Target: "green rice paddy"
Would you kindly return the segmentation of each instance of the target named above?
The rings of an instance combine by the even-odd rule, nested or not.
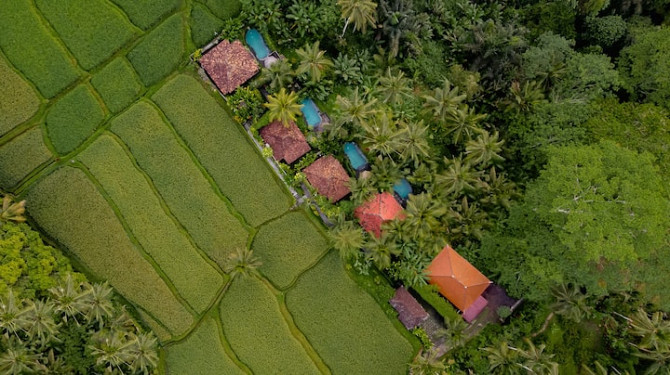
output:
[[[238,1],[154,0],[139,1],[121,0],[6,1],[0,14],[0,159],[0,187],[26,200],[30,220],[72,257],[81,270],[94,280],[106,280],[129,302],[136,317],[153,329],[162,344],[160,373],[193,374],[282,373],[388,374],[405,373],[413,350],[376,301],[348,277],[335,254],[329,251],[320,224],[302,207],[293,207],[295,202],[239,125],[231,118],[221,97],[202,81],[187,55],[210,39],[223,21],[241,9]],[[231,278],[223,272],[227,257],[240,248],[252,248],[263,263],[257,276]]]

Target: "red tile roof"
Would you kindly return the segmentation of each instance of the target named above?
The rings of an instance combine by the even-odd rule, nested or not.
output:
[[[376,196],[356,209],[354,213],[363,228],[369,232],[373,233],[377,237],[381,237],[381,227],[384,222],[396,219],[404,219],[403,208],[390,193],[385,192],[376,195]]]
[[[413,329],[428,318],[428,314],[418,301],[402,286],[396,290],[393,298],[389,302],[398,312],[398,317],[399,319],[407,329]]]
[[[267,144],[272,148],[275,160],[283,160],[290,164],[294,162],[306,153],[312,149],[305,139],[304,135],[295,123],[291,122],[289,127],[285,127],[280,121],[274,121],[260,130],[260,135]]]
[[[464,311],[472,305],[490,285],[491,281],[465,259],[449,246],[447,245],[433,260],[427,269],[430,284],[437,285],[441,294],[445,297],[460,310]]]
[[[337,159],[331,155],[320,158],[303,170],[310,184],[315,187],[318,193],[329,198],[332,202],[336,202],[343,198],[351,192],[348,186],[350,177]]]
[[[258,62],[245,46],[244,47],[240,41],[236,40],[231,43],[227,40],[223,40],[217,45],[205,53],[201,58],[199,62],[223,94],[227,94],[232,92],[238,87],[255,75],[259,70]]]

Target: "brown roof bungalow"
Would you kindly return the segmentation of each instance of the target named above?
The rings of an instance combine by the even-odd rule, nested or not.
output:
[[[231,43],[227,40],[223,40],[217,45],[205,53],[201,58],[199,62],[212,80],[223,94],[227,94],[232,92],[256,74],[259,70],[258,62],[250,52],[240,41],[236,40]]]
[[[381,237],[381,227],[384,222],[396,219],[404,219],[403,208],[390,193],[385,192],[376,195],[371,199],[357,208],[354,213],[358,219],[360,224],[363,228],[377,237]]]
[[[332,202],[336,202],[340,200],[351,192],[348,186],[349,180],[349,176],[338,160],[331,155],[320,158],[303,170],[310,184],[315,187],[318,193],[329,198]]]
[[[427,319],[429,315],[421,305],[402,285],[401,287],[396,290],[393,298],[388,302],[394,307],[398,313],[398,318],[408,330],[414,329],[420,324]]]
[[[290,165],[306,153],[310,151],[311,148],[305,139],[304,135],[294,122],[291,122],[289,127],[285,127],[280,121],[274,121],[260,130],[260,135],[267,144],[272,148],[275,160],[283,160]]]

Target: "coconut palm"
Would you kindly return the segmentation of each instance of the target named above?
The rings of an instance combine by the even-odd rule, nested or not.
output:
[[[582,319],[591,317],[593,314],[593,307],[587,304],[587,300],[588,296],[580,291],[580,290],[577,286],[561,284],[552,291],[555,299],[555,302],[551,305],[551,309],[557,314],[565,317],[573,322],[578,323],[582,321]]]
[[[509,209],[510,207],[511,200],[517,196],[516,187],[514,183],[509,181],[504,173],[498,173],[495,167],[491,167],[488,173],[484,175],[484,179],[479,181],[478,189],[486,195],[479,200],[484,205],[489,205],[500,206]]]
[[[229,255],[224,265],[223,270],[230,275],[233,279],[240,275],[246,277],[248,277],[256,274],[258,269],[263,263],[253,254],[253,250],[246,248],[238,248],[235,253]]]
[[[343,260],[349,259],[357,255],[363,246],[364,240],[362,229],[360,227],[349,221],[344,221],[329,231],[329,237],[331,246],[339,252],[340,256]]]
[[[584,374],[589,375],[608,375],[612,374],[621,375],[630,375],[629,371],[622,371],[615,369],[610,373],[606,367],[605,367],[596,360],[593,365],[595,370],[589,368],[586,364],[582,364],[582,370]]]
[[[50,289],[51,294],[53,298],[54,310],[66,323],[70,319],[74,320],[76,324],[79,324],[77,317],[82,314],[86,313],[90,307],[87,292],[81,290],[81,283],[75,283],[71,274],[68,274],[64,284],[59,285]]]
[[[89,306],[86,315],[89,321],[96,322],[98,323],[99,327],[102,327],[106,319],[112,317],[114,314],[114,307],[111,300],[113,290],[106,281],[105,283],[92,285],[88,291],[88,302]]]
[[[463,105],[452,112],[448,113],[444,123],[444,126],[448,134],[452,134],[452,139],[453,143],[457,144],[464,138],[471,139],[473,135],[478,134],[481,130],[480,123],[488,116],[485,114],[479,114],[475,112],[474,108],[471,108],[467,105]]]
[[[284,126],[289,127],[291,123],[295,121],[297,116],[302,108],[302,104],[297,103],[298,99],[297,93],[293,92],[287,93],[285,88],[281,88],[277,94],[268,96],[268,103],[264,103],[264,106],[268,108],[270,120],[279,120]]]
[[[419,354],[409,366],[411,375],[429,375],[438,374],[445,369],[445,364],[439,359],[439,354],[434,347]]]
[[[410,79],[406,78],[404,72],[398,69],[394,73],[389,66],[384,75],[379,78],[378,94],[380,95],[384,103],[389,103],[393,105],[400,103],[404,99],[402,98],[411,96],[412,90],[410,86]]]
[[[156,368],[159,360],[157,353],[157,341],[154,335],[149,333],[139,333],[129,348],[130,361],[129,365],[132,370],[137,373],[149,374],[151,369]]]
[[[440,330],[439,334],[445,338],[445,342],[448,348],[453,348],[459,347],[466,343],[467,336],[464,329],[468,328],[468,324],[459,316],[449,319],[445,319],[445,328]]]
[[[373,187],[372,182],[369,178],[350,178],[348,186],[351,192],[351,198],[353,203],[358,204],[364,202],[375,192]]]
[[[522,361],[519,365],[529,373],[532,374],[543,374],[554,373],[558,365],[551,360],[554,356],[553,354],[549,354],[544,351],[546,347],[543,343],[536,347],[531,340],[527,338],[523,338],[528,348],[525,350],[517,349],[519,356]]]
[[[474,170],[472,166],[468,161],[464,162],[460,159],[455,159],[451,160],[446,160],[447,168],[436,176],[436,182],[443,187],[444,192],[448,195],[452,194],[456,196],[459,196],[464,193],[468,193],[476,190],[479,180],[483,172]]]
[[[467,96],[464,94],[459,95],[459,91],[458,87],[452,87],[449,80],[445,79],[442,88],[435,88],[432,93],[432,95],[423,95],[422,97],[425,101],[423,106],[425,110],[432,114],[434,118],[440,121],[446,121],[448,115],[454,112]]]
[[[546,100],[539,84],[535,81],[525,82],[522,86],[518,81],[514,81],[510,87],[510,97],[504,101],[506,111],[513,111],[517,113],[522,113],[530,111],[534,106]]]
[[[25,332],[29,329],[30,325],[29,313],[32,307],[26,305],[25,301],[21,300],[17,301],[11,289],[10,289],[6,298],[0,298],[0,332],[6,336],[11,335],[18,338],[21,332]]]
[[[271,92],[276,92],[282,88],[286,87],[293,81],[293,72],[290,63],[283,59],[277,61],[270,66],[270,68],[263,68],[259,78],[259,82],[265,83],[269,84]]]
[[[296,70],[297,74],[307,73],[313,83],[316,83],[320,81],[324,72],[333,66],[332,61],[325,55],[325,51],[319,49],[319,40],[310,45],[306,44],[303,48],[298,49],[296,52],[299,59],[299,64]]]
[[[432,233],[440,228],[441,219],[447,212],[446,208],[441,204],[429,193],[423,193],[419,194],[410,194],[405,211],[406,217],[404,221],[406,227],[406,231],[410,236],[414,238],[431,237]]]
[[[360,94],[357,86],[351,96],[347,97],[337,96],[336,103],[343,121],[350,122],[358,127],[362,127],[367,124],[374,116],[377,112],[375,108],[377,101],[374,97],[366,102]]]
[[[633,355],[646,360],[651,361],[651,365],[646,369],[645,374],[652,375],[658,374],[662,374],[666,375],[670,373],[670,350],[664,349],[661,350],[657,349],[642,349]]]
[[[381,191],[390,191],[395,183],[396,183],[403,177],[398,166],[391,158],[385,158],[378,156],[374,161],[372,168],[372,176],[370,177],[372,185]]]
[[[412,121],[407,123],[403,123],[399,134],[400,152],[403,161],[409,161],[413,162],[415,167],[418,166],[421,160],[428,157],[430,153],[430,147],[427,135],[428,127],[423,124],[421,120],[417,122]]]
[[[488,131],[482,130],[477,138],[473,140],[469,140],[466,144],[466,159],[475,165],[488,166],[490,163],[497,164],[505,159],[500,155],[504,141],[499,139],[499,135],[497,131],[494,132],[492,136]]]
[[[24,347],[20,345],[13,345],[5,350],[0,356],[0,373],[10,375],[17,375],[35,373],[39,370],[44,371],[48,370],[39,362],[39,355],[30,352]]]
[[[400,250],[397,244],[392,237],[385,233],[382,233],[380,237],[370,236],[369,240],[365,242],[364,247],[367,254],[379,269],[384,269],[389,267],[391,263],[391,255],[399,255]]]
[[[488,353],[489,369],[490,373],[498,375],[516,375],[520,374],[520,370],[518,355],[518,351],[514,348],[508,345],[507,341],[502,341],[495,346],[492,346],[481,349]]]
[[[26,219],[23,215],[25,211],[25,199],[17,203],[12,203],[12,198],[8,195],[3,196],[2,208],[0,211],[0,222],[6,222],[10,221],[17,222],[25,222]]]
[[[357,31],[365,32],[369,24],[373,28],[375,27],[377,3],[369,0],[338,0],[337,3],[342,9],[341,17],[346,20],[342,33],[343,36],[350,22],[354,24],[354,29]]]
[[[399,154],[402,147],[401,140],[402,136],[394,124],[390,113],[386,112],[379,112],[371,122],[363,126],[364,134],[361,136],[364,147],[374,153],[388,157]]]
[[[630,317],[629,324],[631,334],[640,338],[639,342],[636,346],[641,349],[662,351],[666,352],[670,351],[670,321],[666,320],[663,312],[659,311],[655,312],[650,316],[645,310],[640,309]]]
[[[94,339],[94,344],[89,346],[92,355],[96,360],[96,365],[100,366],[105,368],[106,372],[111,373],[123,373],[123,368],[133,361],[133,356],[131,352],[131,348],[134,340],[127,340],[124,333],[113,331],[101,331]]]
[[[45,343],[54,335],[58,332],[58,327],[53,318],[54,306],[50,300],[45,301],[35,300],[30,308],[26,319],[28,321],[26,325],[28,335],[41,343]]]
[[[449,231],[453,237],[462,236],[466,238],[466,242],[469,242],[469,237],[473,237],[479,240],[483,238],[484,230],[488,223],[486,219],[487,213],[481,210],[477,203],[470,203],[465,195],[460,201],[454,201],[449,209],[447,214]]]

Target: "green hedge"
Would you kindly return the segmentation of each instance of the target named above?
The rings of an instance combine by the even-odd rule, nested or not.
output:
[[[299,274],[328,250],[329,246],[322,234],[316,229],[314,225],[306,216],[303,211],[289,213],[261,227],[256,235],[252,246],[255,254],[263,261],[260,271],[266,276],[278,287],[282,289],[288,287]]]
[[[79,157],[113,200],[133,233],[146,252],[152,257],[173,283],[180,294],[197,312],[202,312],[210,303],[223,283],[223,277],[204,260],[162,208],[159,200],[142,174],[137,170],[120,145],[111,136],[103,135],[82,153]]]
[[[212,40],[221,30],[223,26],[223,21],[210,13],[204,5],[194,2],[191,13],[191,36],[193,41],[197,47],[202,47]]]
[[[41,130],[39,127],[35,127],[4,145],[0,147],[0,187],[6,190],[10,190],[31,172],[49,159],[51,154],[44,144]]]
[[[116,4],[127,14],[129,18],[134,24],[143,29],[146,30],[157,23],[166,15],[177,9],[180,5],[181,1],[177,0],[110,0]]]
[[[150,104],[141,101],[115,119],[112,125],[112,131],[121,137],[135,157],[140,168],[146,172],[174,215],[191,235],[199,247],[218,263],[223,264],[229,254],[239,247],[245,247],[248,233],[235,216],[230,214],[226,205],[215,193],[212,187],[156,111]]]
[[[72,151],[83,143],[86,139],[92,135],[105,116],[104,112],[99,103],[90,90],[86,85],[80,85],[61,98],[48,110],[45,123],[48,135],[55,149],[60,155],[64,155]]]
[[[234,281],[222,300],[220,313],[224,332],[229,341],[231,346],[242,362],[248,365],[254,373],[263,374],[319,374],[318,370],[298,341],[293,336],[279,309],[278,302],[274,295],[258,279],[242,277]]]
[[[176,130],[217,183],[221,190],[244,216],[251,225],[256,226],[286,211],[292,202],[274,177],[270,168],[241,129],[240,125],[234,122],[223,108],[204,88],[201,83],[189,76],[179,75],[165,85],[152,97],[161,108]]]
[[[4,1],[0,13],[0,47],[12,64],[16,67],[31,81],[35,84],[42,95],[49,99],[73,83],[80,77],[74,61],[71,61],[64,48],[59,45],[51,36],[31,7],[31,2],[25,1]]]
[[[177,14],[172,16],[155,29],[145,36],[143,40],[130,51],[127,56],[145,86],[150,86],[158,82],[169,75],[179,64],[185,56],[184,27],[181,15]]]
[[[318,265],[301,276],[297,283],[287,294],[286,300],[289,309],[298,327],[305,334],[321,357],[335,374],[407,374],[407,363],[411,362],[413,354],[412,347],[393,326],[373,299],[348,278],[336,253],[332,251]]]
[[[5,59],[0,56],[0,86],[3,90],[0,90],[0,136],[27,120],[37,112],[40,106],[40,100],[30,85],[22,79],[20,75],[16,73]]]
[[[62,167],[31,186],[26,197],[28,204],[28,213],[48,235],[63,245],[97,277],[109,281],[114,288],[127,299],[150,312],[166,326],[175,335],[183,334],[193,322],[193,318],[174,296],[170,290],[148,262],[142,256],[131,242],[114,212],[94,185],[81,170],[69,167]]]
[[[142,84],[138,81],[132,68],[125,58],[119,57],[111,62],[100,71],[92,77],[91,82],[93,86],[100,95],[110,111],[113,113],[117,113],[129,106],[137,97],[143,88]]]
[[[218,328],[215,319],[207,317],[203,320],[199,327],[184,340],[175,345],[172,345],[166,348],[166,363],[168,375],[213,374],[245,374],[227,355],[220,340]]]
[[[421,298],[435,309],[439,315],[448,320],[461,319],[461,317],[452,305],[434,289],[432,287],[425,285],[427,286],[416,286],[412,289],[417,292]]]
[[[65,1],[37,0],[35,2],[40,11],[56,31],[61,39],[77,59],[81,67],[88,70],[107,60],[135,35],[133,27],[117,9],[104,0],[69,0]]]
[[[204,0],[204,2],[211,11],[219,18],[223,19],[232,18],[236,17],[240,13],[241,9],[241,2],[238,0]]]

